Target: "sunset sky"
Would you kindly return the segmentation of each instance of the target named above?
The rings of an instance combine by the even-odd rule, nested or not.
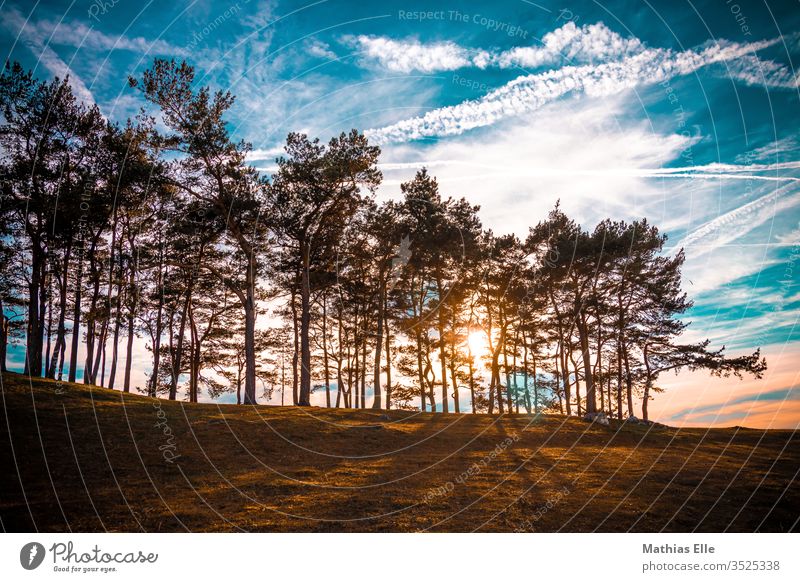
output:
[[[563,209],[590,229],[602,218],[631,220],[645,216],[669,235],[670,253],[683,246],[687,254],[683,285],[694,301],[686,342],[706,338],[738,355],[761,345],[770,368],[762,381],[711,378],[705,373],[663,376],[659,384],[667,390],[651,404],[651,417],[671,425],[793,427],[800,425],[800,334],[796,327],[800,313],[800,94],[795,63],[800,55],[800,12],[795,1],[763,2],[569,2],[510,0],[473,7],[471,3],[317,1],[139,2],[79,0],[66,12],[47,3],[4,2],[0,51],[44,77],[69,74],[77,95],[98,105],[105,116],[123,122],[144,104],[126,82],[127,75],[139,75],[157,57],[177,57],[196,65],[199,83],[229,90],[238,97],[230,119],[233,134],[253,144],[252,164],[269,174],[288,131],[301,131],[323,139],[356,126],[382,147],[380,198],[399,196],[399,184],[424,165],[438,178],[443,195],[463,196],[480,206],[484,227],[523,236],[560,198]],[[149,353],[136,354],[140,383],[149,365]]]

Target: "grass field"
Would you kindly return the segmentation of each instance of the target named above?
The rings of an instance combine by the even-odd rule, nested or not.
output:
[[[89,386],[30,379],[9,373],[2,377],[3,418],[0,433],[0,517],[4,531],[536,531],[790,531],[798,529],[800,510],[800,437],[791,431],[678,429],[616,423],[606,428],[559,416],[526,416],[448,415],[399,411],[360,411],[286,407],[247,407],[160,401]]]

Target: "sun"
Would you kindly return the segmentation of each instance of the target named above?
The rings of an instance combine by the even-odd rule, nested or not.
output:
[[[468,337],[468,344],[473,357],[480,359],[487,355],[489,351],[485,334],[480,331],[474,331]]]

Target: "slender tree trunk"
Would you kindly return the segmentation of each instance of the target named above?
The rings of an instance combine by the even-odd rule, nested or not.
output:
[[[190,281],[187,285],[186,293],[181,315],[178,334],[177,343],[172,364],[172,370],[169,397],[170,400],[175,400],[177,396],[177,390],[178,382],[181,371],[181,364],[186,323],[188,312],[188,308],[191,301],[192,291],[192,282]]]
[[[343,306],[340,296],[337,305],[337,385],[336,408],[339,408],[344,391],[343,374],[342,376],[343,342]]]
[[[449,413],[449,397],[447,389],[446,345],[445,337],[444,304],[443,298],[445,295],[441,280],[437,279],[437,290],[439,302],[439,307],[437,315],[437,319],[439,336],[439,344],[440,348],[439,353],[441,371],[442,391],[442,413]]]
[[[123,392],[130,392],[130,385],[132,365],[133,347],[135,332],[134,324],[135,323],[134,307],[132,303],[127,318],[126,356],[126,361],[124,373]]]
[[[358,329],[358,308],[354,311],[356,315],[355,319],[353,335],[353,356],[354,358],[353,373],[349,383],[349,388],[353,396],[353,407],[357,409],[360,408],[360,388],[359,388],[361,373],[361,368],[360,351]]]
[[[561,392],[568,389],[568,383],[565,383],[563,377],[564,376],[562,364],[563,364],[563,352],[559,346],[559,354],[555,359],[554,366],[557,386],[560,381],[563,390],[556,390],[559,401],[559,410],[561,414],[570,415],[569,406],[565,411],[564,401],[568,392],[564,392],[563,397]]]
[[[366,387],[367,365],[367,340],[366,333],[362,343],[362,356],[361,361],[362,363],[360,380],[361,398],[361,408],[366,409]]]
[[[82,225],[80,229],[81,235],[79,246],[75,284],[74,301],[71,336],[71,347],[68,378],[69,382],[75,382],[77,371],[78,353],[80,337],[81,312],[83,277],[83,263],[85,244],[85,227]]]
[[[513,412],[512,411],[512,397],[511,380],[509,371],[508,360],[508,353],[506,347],[504,340],[501,344],[502,348],[503,360],[503,365],[506,378],[506,394],[507,408],[509,413]],[[503,339],[505,340],[505,335],[503,335]],[[506,325],[504,321],[504,325]]]
[[[291,307],[293,326],[293,349],[292,364],[293,376],[292,380],[293,398],[293,404],[297,406],[299,399],[298,385],[299,379],[298,371],[299,355],[299,335],[298,318],[296,302],[296,292],[293,288],[291,295]]]
[[[190,343],[189,348],[190,355],[189,360],[189,378],[188,395],[190,403],[196,400],[197,388],[199,381],[199,350],[200,336],[194,316],[194,310],[191,303],[188,308],[187,315],[189,326]],[[237,356],[237,370],[239,377],[241,374],[241,367],[238,355]],[[237,388],[237,404],[241,404],[240,388]]]
[[[131,263],[129,266],[127,300],[128,305],[127,320],[126,353],[126,361],[124,373],[123,388],[123,392],[130,392],[130,384],[132,364],[133,346],[135,335],[135,319],[139,304],[139,298],[138,291],[136,287],[136,278],[138,267],[138,254],[135,244],[135,237],[129,223],[128,230],[128,238],[131,256]]]
[[[577,414],[580,417],[585,410],[582,406],[582,399],[580,387],[579,370],[578,365],[574,358],[574,354],[572,350],[570,350],[569,359],[572,364],[574,373],[575,381],[575,395]]]
[[[48,377],[55,379],[58,359],[65,349],[66,341],[66,328],[65,324],[67,304],[67,291],[68,293],[67,281],[71,252],[71,242],[68,242],[64,255],[59,283],[59,313],[57,327],[55,348],[52,353],[51,359],[49,363]]]
[[[52,290],[50,287],[52,286],[52,276],[51,274],[49,283],[47,284],[48,288],[47,297],[47,313],[46,336],[46,349],[44,361],[44,365],[47,366],[50,360],[50,355],[52,347],[52,317],[53,313]],[[44,376],[48,378],[48,371],[46,367],[44,371]]]
[[[385,339],[386,363],[386,408],[387,410],[391,408],[392,385],[391,376],[392,367],[391,348],[391,335],[389,327],[388,310],[388,306],[385,302],[384,311]]]
[[[523,355],[523,372],[525,395],[525,407],[528,414],[532,412],[529,386],[528,367],[528,347],[526,334],[523,327],[522,335]]]
[[[456,367],[451,364],[450,369],[451,380],[451,384],[453,388],[454,410],[456,414],[460,413],[460,403],[458,391],[459,387],[458,384],[457,371]],[[451,362],[453,361],[451,358]]]
[[[571,384],[565,344],[562,342],[560,345],[560,361],[561,377],[563,386],[565,407],[567,416],[571,416],[572,412],[571,405],[571,401],[572,397],[571,392]]]
[[[323,365],[326,400],[326,407],[331,408],[330,380],[329,357],[327,335],[327,293],[324,293],[322,299],[322,337],[323,359]]]
[[[422,412],[426,412],[426,382],[424,378],[422,354],[422,342],[420,330],[416,329],[415,330],[417,364],[418,377],[420,389],[421,407]]]
[[[301,309],[300,332],[301,362],[298,406],[310,406],[311,382],[311,360],[309,330],[310,326],[310,245],[302,242],[300,248],[303,262],[301,274]]]
[[[41,263],[45,260],[38,241],[34,240],[32,245],[31,264],[31,277],[28,286],[28,315],[26,333],[26,352],[24,370],[24,374],[32,376],[41,376],[41,358],[42,346],[39,341],[40,335],[39,331],[42,326],[44,315],[40,309],[40,291],[43,284],[41,273]]]
[[[48,264],[49,258],[45,254],[45,259],[42,263],[41,282],[39,297],[39,323],[37,343],[38,349],[36,353],[36,375],[40,377],[44,375],[44,367],[43,356],[45,332],[46,324],[45,313],[48,309],[50,291],[49,286]]]
[[[0,372],[7,372],[7,351],[10,328],[10,321],[5,315],[2,299],[0,295]]]
[[[157,283],[158,296],[159,298],[156,314],[155,333],[153,337],[153,370],[149,390],[149,394],[153,397],[157,397],[158,379],[160,360],[160,347],[162,331],[162,318],[164,302],[163,283],[163,256],[164,250],[163,243],[160,249]]]
[[[256,321],[255,276],[256,265],[254,264],[255,258],[251,255],[248,262],[248,270],[246,296],[246,301],[244,306],[245,314],[245,390],[244,403],[250,405],[257,404],[256,395],[255,332]]]
[[[473,355],[470,347],[469,346],[469,342],[467,342],[468,350],[468,361],[469,379],[469,383],[471,403],[471,413],[476,415],[476,395],[475,391],[474,370],[474,364]]]
[[[97,305],[100,294],[100,279],[99,268],[97,264],[97,247],[99,243],[99,233],[93,238],[90,250],[90,269],[92,288],[89,311],[90,316],[87,322],[86,349],[86,358],[84,366],[84,376],[83,380],[85,384],[95,384],[95,378],[93,373],[94,367],[94,351],[96,343],[97,327]]]
[[[649,421],[648,412],[649,395],[652,384],[652,373],[649,361],[647,344],[645,343],[643,350],[643,360],[645,365],[646,373],[642,402],[642,419],[645,421]]]
[[[385,303],[384,298],[386,286],[385,276],[382,271],[379,275],[379,289],[378,306],[376,340],[374,354],[373,386],[374,392],[373,409],[380,409],[382,405],[381,384],[380,380],[381,376],[381,355],[383,348],[384,318],[384,312]]]
[[[124,275],[122,254],[123,242],[121,236],[118,246],[118,275],[116,279],[116,295],[114,315],[114,329],[112,343],[112,350],[111,365],[109,375],[109,388],[114,390],[115,384],[118,360],[119,338],[122,319],[121,304],[121,300],[123,292],[123,286],[122,284]]]
[[[586,409],[587,413],[597,413],[597,407],[595,389],[595,385],[592,373],[591,362],[591,357],[589,347],[588,327],[584,316],[581,312],[578,317],[578,327],[582,356],[584,372],[584,379],[586,386]]]
[[[109,313],[105,312],[106,314],[101,324],[96,346],[97,348],[94,363],[92,369],[92,383],[97,383],[98,372],[102,369],[104,370],[105,352],[105,348],[107,337],[109,321]],[[99,386],[103,386],[103,382],[101,379]]]
[[[629,365],[629,359],[627,350],[623,348],[623,359],[625,366],[626,391],[627,399],[628,416],[634,416],[633,397],[633,393],[632,378]]]

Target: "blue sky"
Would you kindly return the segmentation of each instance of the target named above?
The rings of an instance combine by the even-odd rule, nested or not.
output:
[[[796,63],[800,54],[800,14],[794,1],[626,2],[353,2],[332,0],[307,3],[258,1],[142,3],[101,1],[3,3],[0,50],[44,76],[70,74],[75,91],[98,104],[106,116],[123,121],[143,104],[126,84],[128,74],[137,75],[158,56],[184,58],[197,67],[201,82],[232,91],[238,98],[230,119],[233,132],[254,144],[253,164],[269,173],[288,131],[303,131],[323,139],[357,126],[383,148],[381,197],[398,196],[400,183],[425,164],[439,179],[443,192],[481,203],[483,223],[498,232],[525,233],[559,198],[565,210],[590,227],[602,218],[631,219],[646,216],[669,234],[670,247],[686,247],[685,288],[696,300],[687,340],[708,337],[736,353],[761,344],[769,357],[770,371],[764,382],[721,382],[700,374],[663,380],[670,389],[653,403],[655,414],[679,422],[708,424],[711,412],[727,424],[795,427],[800,420],[796,383],[800,353],[798,273],[800,269],[800,100]]]

